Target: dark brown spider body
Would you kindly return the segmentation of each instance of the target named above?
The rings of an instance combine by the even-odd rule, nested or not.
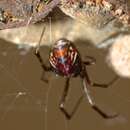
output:
[[[82,69],[80,54],[79,53],[75,46],[74,47],[73,43],[66,39],[59,39],[54,45],[51,50],[49,58],[50,63],[54,72],[59,75],[69,77],[73,76],[74,77],[80,74],[80,73]]]
[[[63,112],[67,119],[71,119],[79,105],[84,95],[79,99],[76,105],[71,113],[68,113],[64,106],[65,104],[69,88],[69,82],[71,77],[73,77],[80,76],[80,77],[82,80],[83,86],[83,90],[88,101],[92,108],[102,116],[102,117],[107,118],[112,118],[117,116],[117,114],[111,115],[109,115],[101,110],[95,103],[90,95],[89,86],[105,87],[109,87],[116,79],[112,80],[109,84],[103,84],[93,83],[89,78],[88,73],[87,75],[86,65],[91,65],[95,63],[95,59],[93,57],[87,56],[87,60],[83,61],[78,51],[72,42],[64,38],[63,38],[61,39],[60,39],[55,43],[50,52],[49,59],[50,65],[52,66],[47,66],[45,65],[39,52],[39,48],[36,49],[35,54],[37,57],[44,71],[52,71],[61,76],[67,77],[66,78],[66,82],[61,100],[59,104],[59,107],[62,112]],[[42,79],[43,81],[47,81],[43,75]],[[44,29],[41,36],[42,37],[44,33]],[[40,45],[41,39],[41,38],[40,38],[39,43]]]

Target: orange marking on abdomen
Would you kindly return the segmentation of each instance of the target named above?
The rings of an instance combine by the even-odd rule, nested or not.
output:
[[[55,51],[55,56],[58,57],[64,57],[66,55],[67,49],[65,48],[61,49]]]

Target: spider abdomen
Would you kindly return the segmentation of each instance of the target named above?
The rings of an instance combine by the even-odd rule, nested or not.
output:
[[[49,60],[52,67],[55,73],[62,76],[68,76],[66,77],[73,76],[77,76],[80,72],[82,67],[81,66],[81,59],[78,51],[74,45],[73,44],[73,43],[66,39],[61,39],[57,41],[52,48],[51,52],[50,53]]]

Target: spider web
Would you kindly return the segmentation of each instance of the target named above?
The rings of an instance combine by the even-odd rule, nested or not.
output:
[[[15,117],[21,118],[21,114],[18,113],[22,113],[30,111],[37,113],[38,113],[39,117],[38,121],[40,121],[40,123],[36,123],[36,125],[34,125],[34,128],[39,124],[38,128],[43,130],[48,130],[48,111],[49,95],[52,85],[50,81],[48,85],[44,83],[40,80],[42,74],[42,70],[39,64],[35,58],[34,57],[32,50],[29,46],[16,46],[10,43],[6,43],[6,42],[1,40],[0,50],[1,54],[0,55],[1,59],[0,66],[0,73],[1,77],[0,82],[1,89],[0,96],[0,124],[4,124],[0,127],[2,127],[7,130],[5,123],[3,122],[7,122],[10,118]],[[67,130],[68,128],[66,120],[64,120],[65,124],[65,129]],[[50,34],[50,43],[52,38]],[[49,31],[51,32],[51,25]],[[27,128],[31,126],[31,123],[30,126],[27,125]],[[16,114],[20,116],[15,116]],[[14,127],[13,124],[12,127]],[[27,68],[29,67],[30,69]],[[51,80],[50,78],[49,81]],[[33,129],[33,124],[32,127]]]
[[[24,55],[21,55],[17,57],[18,58],[13,57],[22,53],[20,52],[25,50],[19,50],[15,48],[15,46],[11,47],[13,46],[7,48],[5,45],[7,44],[5,43],[1,45],[1,57],[5,58],[1,58],[0,69],[0,84],[1,88],[0,97],[0,104],[1,108],[0,117],[0,124],[5,121],[9,119],[7,118],[13,116],[11,115],[12,111],[16,111],[21,110],[19,113],[23,110],[30,110],[39,111],[41,115],[40,115],[39,119],[41,119],[41,129],[48,130],[48,124],[49,120],[48,118],[48,114],[50,115],[48,110],[49,106],[49,99],[51,95],[51,90],[53,85],[52,81],[54,77],[48,79],[50,80],[49,84],[44,84],[40,79],[42,69],[36,71],[40,71],[35,75],[35,71],[33,72],[34,68],[35,68],[36,69],[39,65],[39,69],[40,67],[39,62],[38,64],[37,59],[33,58],[32,51],[29,52]],[[120,93],[113,91],[114,92],[110,94],[114,97],[118,97],[121,102],[124,102],[120,104],[128,104],[130,103],[130,99],[125,99],[125,97],[121,96]],[[40,84],[34,84],[33,87],[38,87],[34,91],[39,89],[43,91],[39,94],[43,94],[43,96],[39,96],[30,89],[34,89],[32,87],[30,88],[27,86],[31,86],[31,83],[35,77],[36,78],[36,82],[40,82]],[[28,67],[32,65],[33,66],[34,63],[34,67],[31,68],[32,69],[32,73],[28,79],[25,79],[29,76],[22,78],[19,75],[25,74],[30,72],[31,71],[27,71]],[[64,129],[68,130],[68,122],[65,118],[64,121]],[[39,85],[43,87],[42,90],[39,86],[38,88]],[[26,81],[30,83],[25,84]],[[22,74],[21,71],[25,71]],[[11,59],[10,57],[8,58],[11,54]],[[34,62],[32,61],[34,60],[36,61]],[[31,60],[32,62],[30,63]],[[58,105],[57,108],[58,110]]]
[[[35,81],[31,80],[32,77],[34,80],[36,73],[32,71],[32,74],[28,76],[34,75],[34,77],[33,76],[27,79],[26,80],[27,77],[25,75],[25,79],[22,77],[21,79],[19,75],[22,74],[24,73],[26,75],[26,69],[25,71],[24,70],[26,65],[25,65],[28,59],[27,56],[29,54],[21,55],[20,56],[22,50],[19,50],[14,47],[4,48],[4,45],[1,46],[2,49],[1,54],[0,73],[0,78],[1,76],[0,83],[1,88],[0,97],[0,124],[7,121],[8,120],[12,117],[13,117],[12,113],[16,114],[15,113],[15,110],[18,115],[20,112],[28,111],[26,112],[30,111],[38,113],[40,122],[40,129],[48,130],[47,125],[48,127],[48,109],[49,95],[52,85],[50,80],[49,84],[46,84],[39,80],[42,73],[42,69],[38,70],[40,72],[39,75]],[[37,70],[36,67],[32,68]],[[19,116],[18,118],[20,118],[21,113]],[[18,58],[19,56],[21,57],[20,59]],[[39,67],[37,68],[40,68],[40,66],[38,63]],[[24,71],[23,73],[20,72],[23,71]],[[40,87],[38,87],[39,85],[40,83]],[[37,91],[36,93],[33,91]],[[33,56],[32,54],[31,59]],[[34,60],[37,61],[37,59]],[[31,65],[30,62],[29,65]],[[38,82],[36,83],[33,82],[37,82],[36,81]],[[33,85],[32,85],[33,83],[35,84]],[[6,63],[3,62],[5,61]],[[38,88],[33,88],[36,87]],[[18,57],[17,56],[18,55],[19,55]]]

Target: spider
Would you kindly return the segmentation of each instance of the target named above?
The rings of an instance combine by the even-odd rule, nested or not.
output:
[[[50,66],[46,66],[43,61],[39,51],[39,47],[37,48],[36,49],[34,53],[38,59],[40,63],[43,70],[46,71],[50,71],[55,73],[60,76],[62,76],[66,78],[66,82],[64,88],[64,89],[61,100],[60,99],[59,107],[60,109],[68,120],[70,120],[73,116],[77,109],[80,103],[83,96],[81,96],[76,105],[71,113],[68,113],[64,107],[64,106],[66,102],[66,98],[68,93],[69,87],[69,82],[71,77],[75,77],[80,76],[81,80],[82,78],[83,86],[83,90],[85,95],[88,100],[89,104],[91,105],[92,109],[99,113],[102,117],[107,119],[116,117],[119,114],[116,114],[110,115],[102,111],[96,104],[92,98],[90,94],[89,88],[90,86],[94,86],[106,88],[113,84],[117,78],[117,77],[107,84],[101,84],[95,83],[90,80],[88,75],[87,73],[86,66],[92,65],[95,64],[95,60],[93,57],[87,56],[87,59],[89,60],[83,61],[82,59],[79,52],[76,48],[74,44],[70,41],[64,38],[60,38],[62,39],[57,40],[50,50],[49,60],[50,64]],[[39,41],[39,45],[40,44],[44,30]],[[43,81],[46,81],[43,76]]]

